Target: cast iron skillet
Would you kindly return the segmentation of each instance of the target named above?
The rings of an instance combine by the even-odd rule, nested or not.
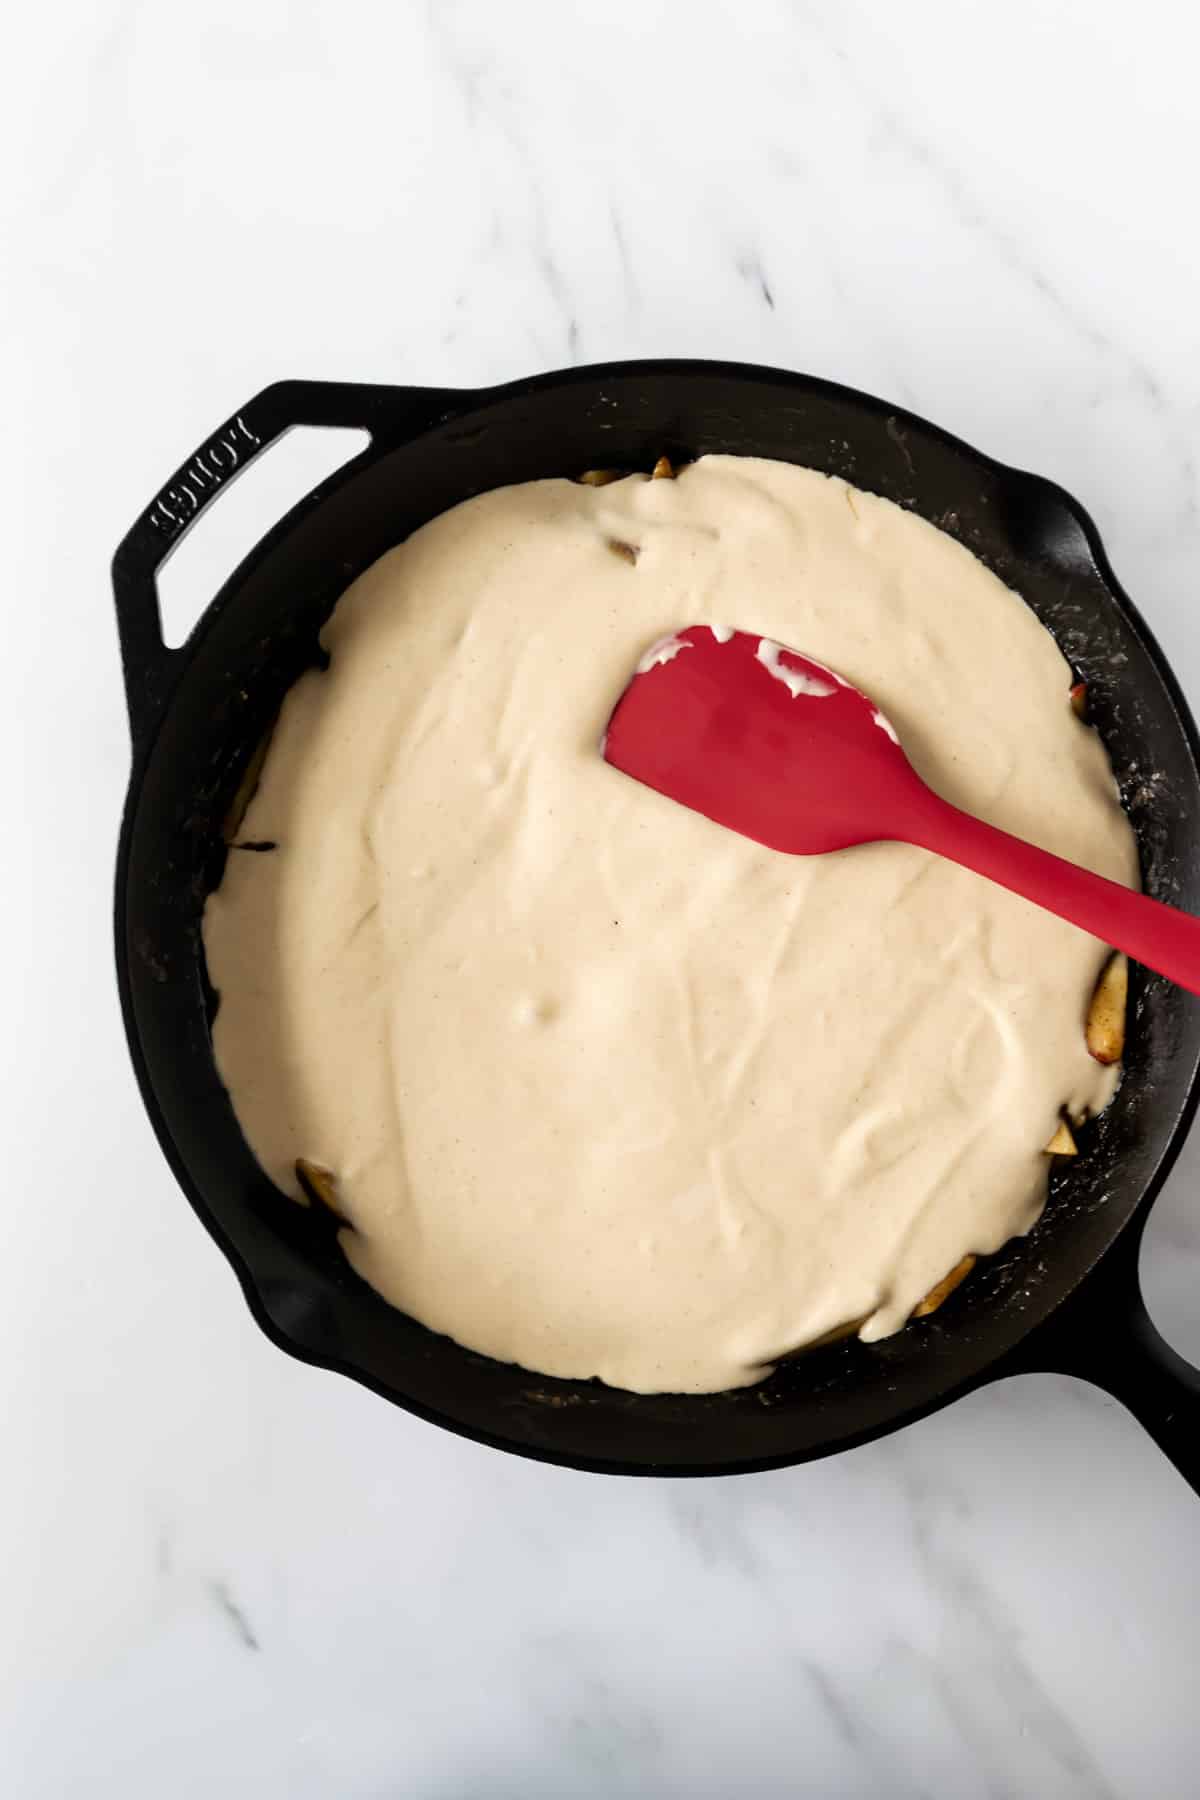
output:
[[[489,1444],[585,1470],[666,1475],[731,1473],[793,1464],[873,1439],[996,1377],[1052,1369],[1092,1379],[1127,1404],[1200,1492],[1200,1376],[1164,1343],[1147,1316],[1137,1283],[1137,1248],[1148,1210],[1178,1151],[1198,1100],[1200,1007],[1165,981],[1134,968],[1126,1072],[1117,1101],[1082,1134],[1080,1157],[1052,1177],[1050,1201],[1038,1228],[981,1266],[936,1315],[870,1347],[853,1341],[802,1356],[756,1388],[712,1396],[636,1396],[589,1382],[551,1380],[467,1351],[391,1309],[349,1271],[324,1217],[281,1196],[251,1159],[215,1070],[199,926],[204,899],[223,871],[222,822],[240,777],[290,683],[318,656],[317,631],[345,586],[386,549],[455,502],[498,485],[612,465],[646,470],[661,452],[681,461],[713,450],[760,455],[831,471],[916,511],[954,535],[1025,596],[1087,684],[1091,716],[1108,746],[1138,838],[1147,891],[1200,912],[1200,747],[1189,711],[1158,646],[1113,576],[1091,520],[1059,487],[1000,465],[912,415],[821,380],[745,365],[664,361],[581,368],[478,392],[286,381],[266,389],[221,427],[170,480],[117,549],[114,580],[134,754],[116,878],[116,961],[130,1049],[147,1108],[169,1162],[197,1214],[232,1263],[260,1327],[289,1354],[349,1375],[417,1415]],[[163,646],[154,576],[190,523],[251,458],[297,424],[365,427],[370,446],[275,525],[225,584],[182,650]]]

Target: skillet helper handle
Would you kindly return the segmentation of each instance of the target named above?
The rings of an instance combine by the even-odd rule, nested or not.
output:
[[[1200,994],[1200,918],[1091,872],[969,815],[939,799],[934,807],[922,805],[910,840],[986,877],[1063,918],[1195,994]]]
[[[1138,1274],[1138,1255],[1147,1212],[1142,1210],[1070,1297],[995,1370],[997,1374],[1056,1372],[1087,1380],[1121,1402],[1156,1442],[1186,1482],[1200,1495],[1200,1372],[1168,1345],[1151,1320],[1142,1296]]]
[[[362,455],[370,457],[450,416],[464,395],[437,389],[387,387],[383,385],[289,380],[270,385],[228,419],[172,475],[121,542],[114,556],[112,572],[125,688],[135,750],[141,750],[153,732],[186,654],[164,644],[156,580],[158,571],[192,525],[231,481],[289,429],[298,426],[357,428],[371,432],[372,444]]]

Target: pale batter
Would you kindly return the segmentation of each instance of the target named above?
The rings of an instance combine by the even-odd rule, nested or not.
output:
[[[709,456],[672,481],[635,477],[602,488],[552,480],[486,493],[433,521],[353,584],[324,631],[331,668],[304,676],[287,698],[242,838],[277,842],[274,853],[234,853],[204,916],[218,1064],[251,1147],[276,1184],[294,1195],[297,1155],[335,1172],[352,1265],[395,1305],[473,1349],[538,1370],[641,1390],[713,1391],[754,1381],[781,1354],[855,1318],[868,1340],[893,1332],[966,1251],[993,1251],[1039,1215],[1059,1108],[1098,1111],[1116,1078],[1087,1055],[1082,1022],[1104,951],[1095,940],[981,879],[914,848],[886,844],[805,860],[763,850],[621,776],[597,752],[608,714],[642,655],[688,622],[742,628],[815,657],[874,697],[923,777],[954,803],[1101,873],[1136,886],[1138,857],[1101,742],[1070,711],[1068,665],[1030,610],[965,550],[916,516],[818,473],[764,461]]]

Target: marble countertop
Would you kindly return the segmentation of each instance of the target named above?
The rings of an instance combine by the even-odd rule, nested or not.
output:
[[[315,4],[230,0],[185,9],[116,1],[33,9],[0,78],[6,271],[1,289],[7,680],[0,735],[16,817],[0,899],[6,1007],[0,1357],[6,1447],[0,1502],[0,1791],[19,1800],[90,1796],[336,1800],[710,1796],[1191,1796],[1200,1764],[1200,1503],[1121,1408],[1082,1383],[1031,1377],[980,1393],[894,1438],[820,1465],[722,1482],[621,1482],[534,1466],[455,1440],[275,1351],[253,1328],[231,1274],[177,1193],[145,1121],[126,1060],[111,972],[109,889],[128,750],[105,565],[118,538],[176,462],[257,388],[286,375],[470,385],[579,361],[666,354],[738,358],[802,369],[878,392],[1078,494],[1193,698],[1200,698],[1200,355],[1194,70],[1200,27],[1166,0],[1061,5],[696,3]],[[1142,1264],[1153,1315],[1178,1349],[1200,1359],[1200,1139],[1158,1202]],[[289,493],[282,465],[182,551],[164,597],[173,630]]]

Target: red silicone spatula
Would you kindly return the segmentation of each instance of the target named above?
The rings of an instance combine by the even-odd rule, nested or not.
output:
[[[819,663],[753,634],[691,625],[647,652],[611,716],[602,754],[613,767],[728,828],[781,852],[810,855],[880,840],[904,841],[938,853],[1006,887],[1136,958],[1194,993],[1200,993],[1200,920],[1121,886],[976,819],[936,795],[913,771],[892,728],[870,699]]]

